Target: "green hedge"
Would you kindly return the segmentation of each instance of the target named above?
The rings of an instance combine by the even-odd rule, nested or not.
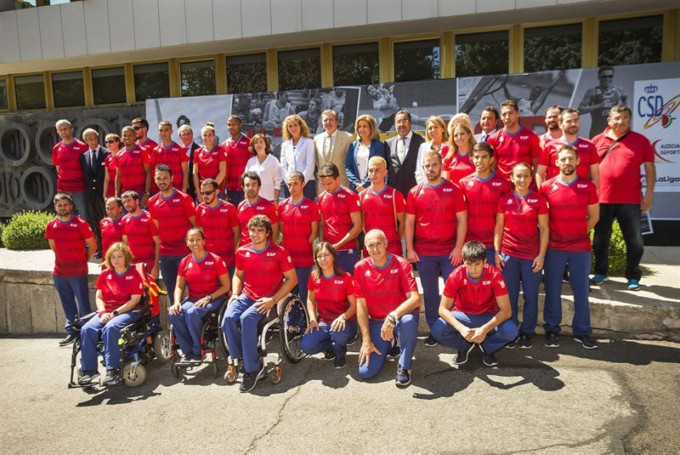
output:
[[[614,221],[612,228],[612,234],[610,240],[608,255],[609,253],[609,265],[608,276],[622,276],[625,274],[626,264],[626,246],[619,226],[618,221]],[[593,256],[593,260],[591,264],[591,271],[594,271],[594,254]],[[591,240],[593,236],[593,231],[591,231]]]
[[[1,222],[0,223],[0,248],[4,247],[4,244],[2,240],[2,234],[5,227],[5,224]]]
[[[8,223],[2,230],[2,242],[6,248],[13,250],[27,250],[48,249],[49,245],[45,237],[45,229],[48,222],[54,218],[55,215],[40,211],[26,211],[14,214]]]

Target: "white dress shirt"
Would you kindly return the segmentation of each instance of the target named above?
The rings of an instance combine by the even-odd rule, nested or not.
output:
[[[280,189],[281,183],[281,175],[279,162],[274,156],[270,154],[266,158],[261,164],[256,156],[250,158],[246,165],[245,171],[253,171],[257,173],[262,182],[259,195],[267,200],[274,201],[275,193],[274,194],[275,189]]]

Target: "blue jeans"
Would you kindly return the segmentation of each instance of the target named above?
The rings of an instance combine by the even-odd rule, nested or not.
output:
[[[445,281],[454,269],[452,264],[448,255],[432,256],[419,255],[418,270],[423,291],[426,319],[428,325],[431,329],[438,317],[438,313],[440,301],[439,288],[439,276]]]
[[[595,256],[594,273],[606,276],[608,272],[609,261],[608,252],[614,218],[618,220],[626,247],[626,260],[627,264],[624,276],[628,279],[640,280],[642,275],[639,265],[643,256],[644,246],[640,227],[641,211],[639,204],[600,204],[600,218],[595,227],[593,242],[593,252]]]
[[[181,261],[185,256],[159,256],[159,263],[160,273],[166,286],[166,290],[168,291],[168,295],[172,298],[176,284],[179,265]]]
[[[538,301],[539,287],[541,280],[542,272],[533,273],[532,266],[533,260],[522,259],[501,253],[502,257],[505,263],[502,273],[507,286],[510,301],[512,310],[512,319],[515,324],[519,326],[518,313],[518,304],[520,287],[520,283],[523,290],[524,302],[522,323],[519,332],[533,338],[535,334],[535,330],[537,323]]]
[[[308,284],[309,276],[311,275],[312,267],[296,267],[296,272],[298,279],[298,283],[294,289],[293,288],[293,293],[298,295],[305,306],[307,302]]]
[[[416,346],[419,314],[417,310],[412,313],[408,313],[402,316],[397,323],[394,330],[398,339],[401,353],[399,361],[399,365],[404,369],[411,369],[412,363],[412,357]],[[381,330],[384,320],[371,320],[369,323],[369,328],[371,340],[381,355],[371,352],[368,365],[365,363],[359,366],[359,374],[362,379],[368,379],[378,374],[386,362],[387,354],[391,347],[392,341],[386,341],[381,338]]]
[[[351,274],[355,273],[354,272],[354,267],[358,259],[358,249],[351,249],[347,250],[341,250],[337,251],[337,256],[336,263],[339,268]]]
[[[194,306],[195,302],[187,298],[182,304],[182,309],[178,315],[167,314],[172,325],[174,334],[182,352],[186,355],[191,355],[200,356],[202,353],[201,341],[204,318],[209,314],[220,309],[226,297],[221,297],[212,301],[205,306],[201,308]]]
[[[101,335],[105,350],[104,361],[106,369],[120,368],[120,345],[118,343],[122,329],[140,319],[143,314],[138,311],[128,311],[112,319],[103,325],[100,320],[99,315],[96,315],[85,324],[81,329],[81,343],[82,357],[81,366],[83,371],[90,370],[98,370],[97,363],[97,344],[101,333]]]
[[[591,252],[567,252],[548,249],[544,267],[545,273],[545,284],[546,294],[544,308],[544,328],[546,332],[559,333],[562,316],[562,306],[561,301],[562,279],[566,265],[569,265],[569,277],[574,297],[574,315],[572,323],[572,331],[575,336],[582,336],[591,334],[589,299],[589,274],[591,262]]]
[[[357,322],[347,320],[345,324],[345,329],[342,331],[331,331],[330,324],[320,322],[317,330],[308,333],[303,336],[300,346],[303,352],[310,354],[314,354],[332,349],[337,358],[344,358],[347,351],[347,343],[357,335]]]
[[[228,306],[224,314],[221,326],[226,339],[231,358],[243,358],[243,363],[245,371],[249,373],[257,372],[260,368],[260,359],[257,352],[258,340],[258,324],[266,315],[257,312],[257,307],[254,306],[255,301],[249,298],[244,294],[242,294]]]
[[[504,347],[508,343],[516,338],[518,333],[517,325],[511,320],[506,320],[488,333],[481,345],[485,353],[493,354]],[[445,346],[454,348],[460,351],[468,350],[471,344],[454,328],[447,323],[443,318],[439,318],[432,327],[432,336],[440,343]],[[485,324],[495,316],[492,314],[468,314],[457,311],[453,311],[454,317],[466,326],[472,328],[480,327]]]
[[[244,200],[244,191],[232,190],[227,190],[227,193],[228,201],[236,207],[238,207],[239,203]]]
[[[70,323],[77,317],[86,315],[92,311],[89,298],[88,279],[87,275],[76,277],[62,277],[53,275],[54,282],[54,286],[59,295],[64,313],[66,318],[65,329],[69,334],[75,332]]]

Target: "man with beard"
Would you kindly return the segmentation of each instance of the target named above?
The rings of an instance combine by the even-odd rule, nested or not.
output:
[[[122,221],[122,239],[129,247],[134,257],[133,262],[135,264],[142,263],[146,265],[146,269],[154,278],[158,279],[159,275],[159,244],[160,240],[157,227],[153,222],[148,211],[142,209],[139,203],[139,197],[137,193],[133,191],[126,191],[122,196],[123,207],[127,212]]]
[[[83,219],[87,221],[89,220],[86,198],[86,185],[84,172],[82,168],[80,160],[82,155],[87,152],[89,146],[74,137],[72,124],[67,119],[62,119],[56,122],[55,126],[58,135],[62,140],[52,148],[52,164],[55,166],[57,174],[57,191],[61,193],[66,193],[70,195],[78,215]]]
[[[259,193],[261,186],[261,180],[258,174],[253,171],[247,171],[242,176],[242,186],[244,189],[245,199],[238,205],[237,212],[240,226],[241,236],[239,246],[249,245],[250,241],[248,226],[250,219],[257,215],[265,215],[269,220],[271,224],[271,239],[275,244],[278,239],[279,229],[278,222],[277,207],[270,201],[265,198],[260,197]]]
[[[131,126],[127,126],[122,129],[121,137],[122,136],[124,147],[117,155],[117,160],[118,164],[115,183],[116,191],[116,195],[120,195],[128,191],[134,191],[138,194],[141,207],[146,208],[148,203],[150,183],[151,183],[148,164],[144,164],[145,155],[143,150],[136,143],[135,131]]]
[[[164,164],[169,166],[172,172],[173,177],[172,181],[173,187],[180,189],[186,194],[189,181],[189,166],[188,164],[189,158],[184,148],[173,141],[172,136],[173,131],[171,123],[167,121],[163,121],[159,123],[158,129],[161,143],[146,156],[147,164],[154,170],[159,164]],[[155,183],[152,186],[152,192],[159,191]]]
[[[562,106],[554,105],[546,109],[544,122],[546,127],[546,132],[539,137],[540,141],[540,145],[542,148],[550,141],[558,139],[562,134],[559,124],[560,115],[564,109]]]

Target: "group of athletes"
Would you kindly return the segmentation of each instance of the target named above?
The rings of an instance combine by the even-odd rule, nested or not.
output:
[[[624,205],[615,198],[637,198],[638,213],[652,206],[648,164],[653,164],[653,150],[644,137],[630,130],[630,110],[623,105],[611,108],[608,128],[592,142],[578,136],[579,112],[552,105],[546,112],[546,133],[541,136],[521,126],[516,101],[508,100],[481,113],[479,143],[467,114],[456,114],[448,125],[439,116],[426,119],[426,140],[410,131],[410,114],[403,109],[394,115],[397,137],[382,143],[374,117],[362,114],[355,122],[357,136],[337,158],[336,148],[343,140],[333,110],[321,114],[325,131],[313,139],[316,157],[311,163],[302,145],[306,129],[303,119],[293,114],[284,120],[286,169],[279,168],[286,199],[261,197],[262,177],[256,170],[245,170],[246,162],[259,152],[241,131],[238,116],[227,119],[231,136],[222,146],[206,140],[215,129],[207,124],[201,132],[205,143],[191,151],[173,142],[170,122],[159,123],[161,144],[150,144],[145,119],[136,119],[121,132],[126,146],[114,155],[116,173],[112,193],[74,189],[80,178],[75,163],[83,170],[98,159],[96,147],[82,147],[65,119],[56,123],[61,140],[52,153],[58,173],[58,193],[54,199],[56,218],[47,224],[46,236],[55,254],[54,282],[67,317],[65,346],[78,337],[69,322],[91,310],[87,290],[87,263],[101,247],[104,268],[96,286],[96,315],[80,331],[83,353],[80,383],[86,386],[98,377],[95,346],[100,335],[105,345],[106,386],[121,382],[117,340],[121,328],[142,316],[135,311],[144,288],[132,265],[143,262],[155,278],[160,273],[170,296],[169,315],[185,363],[201,363],[201,327],[206,314],[229,304],[220,323],[232,357],[243,361],[242,391],[251,391],[266,372],[257,350],[257,323],[290,293],[298,294],[308,307],[310,323],[300,345],[306,354],[323,353],[338,369],[346,366],[347,343],[361,333],[358,367],[362,379],[378,375],[388,356],[399,357],[395,382],[399,388],[410,385],[413,354],[417,343],[420,297],[411,264],[416,264],[422,286],[426,320],[430,330],[424,346],[443,345],[455,349],[453,364],[465,364],[472,349],[479,346],[485,366],[497,365],[496,353],[503,348],[531,349],[537,325],[539,284],[545,282],[544,346],[557,349],[562,318],[561,290],[566,271],[574,294],[573,336],[586,350],[599,347],[592,339],[588,298],[591,249],[589,233],[600,219],[601,202]],[[87,213],[95,197],[105,202],[106,217],[99,222],[96,236],[87,220],[74,212]],[[639,288],[639,262],[629,250],[629,290]],[[649,183],[642,199],[638,172],[644,163]],[[606,265],[592,279],[599,285],[606,277]],[[518,313],[520,287],[524,300],[521,319]],[[446,282],[439,295],[439,276]],[[184,124],[181,136],[192,128]]]

